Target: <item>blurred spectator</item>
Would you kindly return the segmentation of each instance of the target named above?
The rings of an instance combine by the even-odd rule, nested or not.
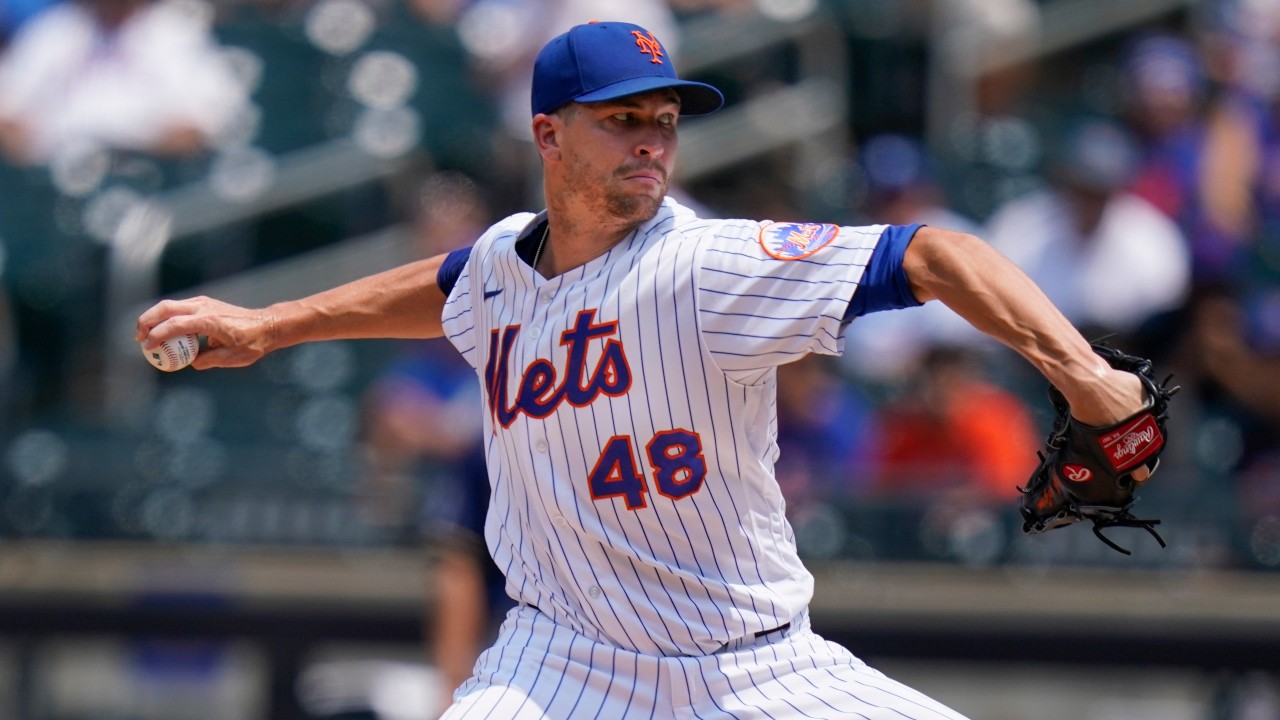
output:
[[[1230,526],[1243,537],[1236,537],[1239,555],[1248,562],[1274,567],[1280,566],[1280,534],[1266,530],[1280,528],[1280,386],[1280,347],[1267,345],[1238,290],[1221,284],[1200,286],[1182,311],[1171,315],[1156,329],[1158,347],[1173,349],[1175,380],[1185,388],[1178,401],[1186,406],[1179,414],[1188,421],[1190,457],[1181,459],[1196,491],[1206,504],[1218,498],[1235,501]],[[1263,539],[1255,536],[1260,528],[1271,536]]]
[[[981,504],[1008,504],[1035,467],[1040,441],[1030,412],[1017,396],[987,380],[979,356],[954,346],[930,349],[916,369],[915,378],[905,395],[883,408],[878,422],[879,438],[873,494],[880,497],[936,501],[940,493],[949,503],[961,499]]]
[[[490,490],[485,466],[480,393],[473,369],[453,349],[436,342],[405,343],[400,356],[375,381],[366,396],[366,453],[368,472],[362,480],[375,520],[387,525],[415,525],[435,553],[432,571],[435,605],[426,627],[432,663],[440,670],[446,707],[454,689],[470,675],[473,664],[511,601],[507,598],[501,573],[490,558],[483,535]],[[423,258],[471,244],[492,220],[476,187],[468,178],[454,173],[438,173],[423,183],[411,225],[416,253]]]
[[[939,183],[934,162],[918,139],[897,134],[880,134],[867,139],[858,155],[858,169],[862,182],[856,183],[866,188],[865,215],[868,221],[902,225],[918,223],[973,233],[979,229],[976,222],[951,208]]]
[[[1090,119],[1073,123],[1051,156],[1048,172],[1049,186],[1006,202],[991,218],[986,236],[990,243],[1021,267],[1073,323],[1090,335],[1102,332],[1131,332],[1152,315],[1177,307],[1186,295],[1190,280],[1190,258],[1186,239],[1172,221],[1149,202],[1127,191],[1137,168],[1138,155],[1129,136],[1119,126],[1105,120]]]
[[[938,181],[933,161],[919,140],[896,134],[884,134],[869,138],[862,146],[855,169],[854,187],[862,189],[863,201],[853,203],[863,209],[861,222],[901,225],[923,224],[981,235],[977,223],[952,209]],[[917,364],[926,351],[939,344],[994,348],[994,342],[940,302],[927,304],[891,313],[878,313],[858,318],[848,329],[848,342],[859,351],[846,354],[844,363],[861,377],[894,382]]]
[[[245,93],[210,37],[205,20],[196,16],[188,6],[149,0],[73,0],[54,6],[22,27],[0,61],[0,146],[13,163],[46,163],[60,152],[86,146],[127,149],[159,154],[189,154],[212,142],[242,108]]]
[[[1238,201],[1226,209],[1243,206],[1251,233],[1247,247],[1236,253],[1235,277],[1272,287],[1280,286],[1280,4],[1269,2],[1247,2],[1239,0],[1220,0],[1206,5],[1212,18],[1200,35],[1210,77],[1224,88],[1220,111],[1216,113],[1209,149],[1226,148],[1210,156],[1221,159],[1211,165],[1202,183],[1212,199],[1225,192]]]
[[[1238,270],[1257,226],[1256,191],[1262,155],[1260,117],[1254,104],[1239,93],[1229,92],[1213,95],[1203,61],[1189,42],[1172,34],[1139,37],[1127,51],[1123,65],[1128,86],[1128,118],[1141,140],[1143,155],[1141,169],[1134,182],[1134,193],[1148,200],[1177,221],[1190,243],[1195,277],[1221,280]]]
[[[529,102],[533,62],[538,52],[547,41],[575,25],[595,21],[624,21],[646,27],[658,38],[669,55],[677,55],[679,33],[675,17],[665,0],[474,0],[459,17],[459,31],[467,47],[496,77],[502,105],[502,112],[510,135],[523,141],[528,139],[531,114]]]
[[[861,494],[870,478],[867,466],[873,445],[872,420],[873,408],[854,386],[836,373],[831,357],[814,355],[779,367],[777,380],[778,426],[777,442],[782,460],[777,467],[779,484],[787,501],[789,516],[810,504],[828,502],[838,497]]]

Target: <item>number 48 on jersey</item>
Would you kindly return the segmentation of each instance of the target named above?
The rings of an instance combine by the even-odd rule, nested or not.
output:
[[[677,501],[696,492],[701,488],[707,472],[700,437],[690,430],[676,429],[657,433],[645,446],[645,453],[658,493]],[[602,500],[622,496],[629,511],[647,507],[646,495],[649,489],[645,476],[640,469],[633,441],[630,436],[616,435],[607,441],[598,460],[588,476],[588,485],[593,500]]]

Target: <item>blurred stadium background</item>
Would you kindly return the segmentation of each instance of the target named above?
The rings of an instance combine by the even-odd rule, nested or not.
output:
[[[534,156],[525,140],[528,65],[540,44],[576,21],[632,17],[665,39],[682,72],[725,89],[727,110],[683,125],[678,192],[717,215],[862,223],[924,221],[977,231],[1020,262],[1088,331],[1154,357],[1182,383],[1170,456],[1138,510],[1163,520],[1164,551],[1141,532],[1114,531],[1133,556],[1111,552],[1080,527],[1029,539],[1018,532],[1014,488],[1029,472],[1048,421],[1043,384],[1018,360],[931,309],[853,323],[848,358],[785,368],[780,473],[802,550],[818,576],[814,626],[873,663],[976,718],[1219,720],[1280,719],[1280,65],[1280,4],[1270,0],[220,0],[8,0],[0,3],[0,266],[0,717],[27,720],[431,718],[440,692],[430,660],[438,506],[450,500],[451,464],[395,434],[397,399],[421,391],[439,432],[472,426],[472,383],[418,361],[425,349],[397,342],[328,343],[285,350],[246,370],[157,374],[137,355],[132,321],[155,298],[201,294],[262,306],[471,241],[476,229],[510,212],[541,207]]]

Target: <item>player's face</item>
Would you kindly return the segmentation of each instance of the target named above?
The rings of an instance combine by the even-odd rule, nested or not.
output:
[[[654,217],[667,191],[677,149],[677,124],[680,107],[679,98],[673,90],[664,89],[604,102],[575,106],[567,115],[563,152],[564,168],[576,191],[585,195],[587,200],[616,219],[640,223]]]

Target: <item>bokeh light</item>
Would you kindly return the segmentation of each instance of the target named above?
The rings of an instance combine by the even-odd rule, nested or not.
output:
[[[304,22],[306,36],[317,47],[332,55],[339,56],[353,52],[366,42],[376,27],[376,18],[371,8],[359,0],[321,0],[310,7]]]
[[[5,459],[10,474],[20,483],[26,485],[38,485],[50,482],[59,477],[67,468],[69,456],[69,449],[65,440],[54,432],[41,429],[32,429],[19,434],[9,445]]]
[[[250,201],[266,193],[275,179],[277,161],[272,155],[260,149],[252,147],[237,147],[227,149],[219,153],[210,171],[209,183],[214,192],[220,197],[226,200],[240,202]]]
[[[755,5],[762,15],[776,21],[783,22],[796,22],[811,16],[818,8],[818,0],[755,0]]]
[[[50,163],[50,175],[55,186],[62,194],[74,197],[83,197],[97,190],[105,178],[110,168],[111,160],[107,152],[94,144],[85,143],[69,145],[54,155]]]
[[[397,53],[386,51],[373,51],[360,56],[352,67],[348,81],[348,89],[354,98],[367,107],[384,110],[394,108],[405,103],[417,89],[418,81],[417,69],[407,58]]]
[[[406,107],[399,107],[388,110],[366,110],[357,117],[353,135],[357,145],[372,156],[386,158],[398,157],[410,151],[417,145],[422,132],[420,116],[414,109]]]
[[[480,0],[471,5],[462,15],[457,26],[457,31],[464,45],[471,54],[483,60],[500,63],[511,60],[522,50],[529,20],[517,4],[488,0]]]

